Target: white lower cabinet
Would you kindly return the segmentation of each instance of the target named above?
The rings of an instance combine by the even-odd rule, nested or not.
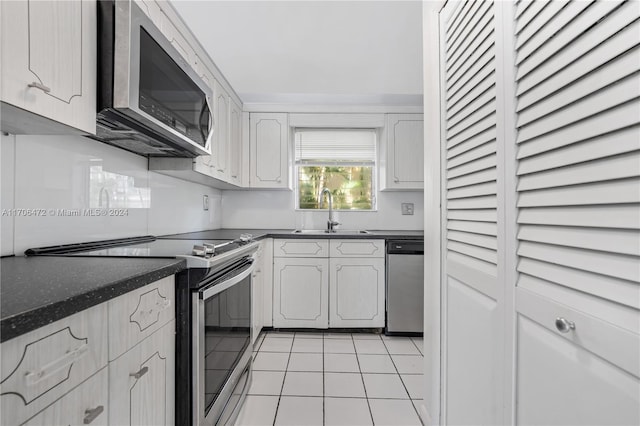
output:
[[[175,320],[167,324],[114,361],[109,364],[109,417],[111,425],[173,425],[175,421],[174,408],[175,370]]]
[[[74,425],[91,425],[95,426],[108,425],[108,369],[104,368],[99,372],[38,414],[21,425],[61,425],[65,424]],[[9,407],[3,407],[5,410]]]
[[[273,328],[328,328],[328,289],[329,283],[328,258],[274,258]]]
[[[0,425],[147,425],[159,426],[175,424],[175,361],[174,276],[170,276],[2,343],[0,347]]]
[[[364,327],[384,327],[385,323],[385,261],[382,257],[378,259],[362,258],[330,258],[329,296],[330,294],[329,327],[341,327],[345,328]]]
[[[274,240],[273,311],[273,328],[382,328],[385,323],[385,273],[384,240],[333,239],[329,240],[296,239],[294,240]]]

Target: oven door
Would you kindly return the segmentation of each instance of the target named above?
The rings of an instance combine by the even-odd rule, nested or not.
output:
[[[210,155],[211,143],[214,125],[211,104],[213,92],[149,18],[133,1],[115,1],[115,36],[113,52],[113,108],[137,122],[140,122],[182,147],[198,155]]]
[[[247,376],[245,372],[249,369],[252,355],[251,340],[251,295],[253,264],[253,258],[246,257],[218,275],[204,281],[202,286],[198,291],[193,293],[192,305],[194,322],[193,335],[192,361],[194,378],[193,383],[193,418],[198,420],[197,425],[214,425],[230,403],[239,404],[242,398],[231,397],[241,388],[244,395],[249,386],[238,386]]]

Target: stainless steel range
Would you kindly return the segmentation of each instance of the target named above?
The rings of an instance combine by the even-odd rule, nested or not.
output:
[[[251,320],[251,295],[254,255],[259,244],[248,235],[242,235],[238,240],[194,240],[160,239],[150,236],[67,245],[26,250],[25,255],[58,255],[71,256],[185,258],[188,269],[176,276],[176,425],[209,425],[233,423],[251,382],[252,333]]]

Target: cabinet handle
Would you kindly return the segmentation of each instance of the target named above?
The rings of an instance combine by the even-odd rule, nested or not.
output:
[[[39,370],[27,373],[25,378],[28,385],[34,385],[75,362],[88,352],[89,348],[88,344],[84,343],[79,347],[69,350],[60,358],[46,365]]]
[[[394,180],[395,183],[399,183],[400,179],[399,181],[399,178],[395,177]]]
[[[150,369],[146,366],[142,368],[137,372],[135,373],[131,373],[130,376],[131,377],[135,378],[137,380],[144,376],[148,371]]]
[[[224,172],[224,169],[218,169],[218,172]]]
[[[37,82],[33,82],[27,85],[31,88],[36,88],[41,90],[46,93],[48,93],[52,90],[47,86],[46,86],[41,83]]]
[[[555,323],[556,327],[559,332],[563,333],[567,333],[571,330],[575,330],[575,323],[566,319],[562,317],[557,317]]]
[[[282,179],[278,178],[275,180],[279,183],[281,183],[281,180]]]
[[[235,179],[237,178],[237,175],[232,175],[231,177]]]
[[[83,422],[83,424],[89,424],[93,422],[104,410],[104,406],[100,405],[93,409],[89,409],[85,410],[85,416]]]

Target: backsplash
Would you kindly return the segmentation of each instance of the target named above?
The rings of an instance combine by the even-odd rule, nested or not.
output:
[[[212,188],[149,172],[146,158],[79,136],[1,135],[2,214],[1,255],[20,254],[30,247],[151,234],[156,235],[220,228],[221,224],[221,191]],[[203,195],[209,196],[209,211],[203,211]],[[107,208],[114,216],[92,215]],[[11,216],[11,209],[19,209]]]
[[[224,191],[222,224],[223,228],[325,229],[328,216],[327,210],[315,211],[295,211],[294,206],[295,195],[293,191],[253,191]],[[424,196],[422,191],[405,191],[401,192],[378,192],[377,211],[368,212],[346,211],[334,212],[335,219],[341,223],[340,229],[399,230],[422,230],[424,225]],[[402,215],[401,203],[414,203],[414,215]]]

